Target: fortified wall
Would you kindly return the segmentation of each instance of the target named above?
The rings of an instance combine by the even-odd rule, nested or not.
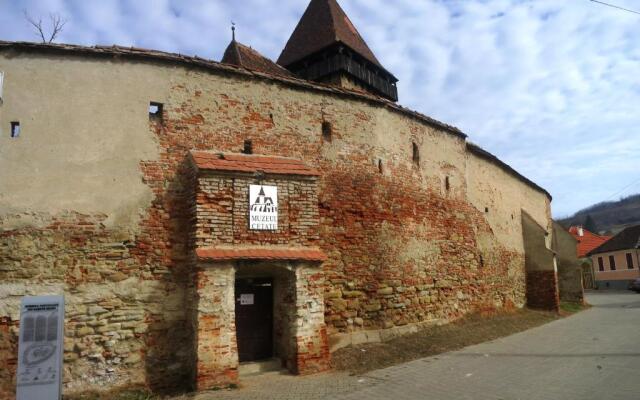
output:
[[[5,74],[0,111],[0,365],[0,398],[12,397],[15,387],[19,302],[23,295],[62,293],[66,295],[65,392],[139,384],[158,390],[193,383],[194,363],[207,361],[196,349],[203,335],[216,335],[214,328],[198,335],[198,325],[193,323],[194,301],[204,298],[214,306],[230,298],[216,299],[194,289],[194,179],[191,151],[238,153],[250,146],[254,154],[291,157],[317,170],[314,231],[302,241],[323,251],[319,267],[324,321],[318,321],[320,354],[326,360],[322,346],[338,347],[368,340],[378,340],[431,323],[452,321],[470,312],[524,306],[526,299],[525,249],[522,225],[522,209],[541,227],[550,228],[550,195],[471,143],[461,131],[375,96],[289,78],[263,74],[199,59],[157,52],[111,47],[92,48],[0,42],[0,70]],[[236,381],[237,356],[220,377],[215,370],[207,386]],[[272,238],[258,236],[255,243],[265,246],[286,244]],[[19,136],[11,137],[11,122],[20,122]],[[313,274],[294,269],[302,283]],[[233,285],[232,281],[213,281],[213,285]],[[229,339],[209,336],[214,344]],[[160,112],[148,113],[151,102]],[[223,204],[213,195],[211,204]]]

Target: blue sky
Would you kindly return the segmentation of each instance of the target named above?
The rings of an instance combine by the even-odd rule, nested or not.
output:
[[[341,4],[383,65],[399,78],[400,103],[440,120],[457,126],[470,136],[470,140],[482,146],[549,191],[553,196],[553,216],[565,216],[593,203],[640,192],[640,15],[624,12],[586,0],[439,0],[340,0]],[[114,44],[152,48],[219,60],[230,38],[230,20],[237,22],[239,40],[275,60],[307,5],[308,0],[146,0],[48,0],[30,1],[0,0],[0,40],[37,40],[23,16],[24,9],[32,16],[46,18],[51,11],[60,14],[69,21],[57,41],[84,45]],[[610,0],[615,4],[632,9],[640,9],[639,0]]]

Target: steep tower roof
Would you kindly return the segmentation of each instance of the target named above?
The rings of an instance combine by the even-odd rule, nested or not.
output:
[[[238,42],[234,38],[228,46],[221,61],[223,63],[229,64],[251,70],[283,76],[291,77],[292,75],[289,71],[265,57],[255,50]]]
[[[397,78],[383,67],[336,0],[311,0],[306,10],[287,43],[278,60],[278,64],[284,67],[300,78],[337,86],[353,90],[368,92],[394,101],[398,101]]]
[[[382,66],[348,17],[339,5],[336,0],[311,0],[310,3],[281,54],[277,62],[285,67],[312,54],[336,43],[343,43],[369,61],[381,68]]]

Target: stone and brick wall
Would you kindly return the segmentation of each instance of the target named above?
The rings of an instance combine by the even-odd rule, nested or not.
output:
[[[310,291],[324,293],[324,318],[327,337],[431,321],[451,321],[471,311],[524,305],[525,299],[525,254],[521,224],[513,211],[525,208],[540,225],[548,226],[549,200],[546,194],[511,175],[491,174],[496,166],[467,153],[464,137],[437,123],[359,95],[274,80],[229,69],[207,69],[136,59],[95,58],[89,55],[28,52],[0,49],[0,66],[5,72],[4,102],[0,107],[0,127],[16,119],[24,122],[20,139],[0,136],[0,171],[9,171],[0,182],[0,349],[15,348],[17,311],[20,295],[64,292],[67,296],[65,391],[139,384],[158,390],[190,383],[194,346],[189,307],[195,296],[192,286],[192,181],[187,154],[193,149],[238,152],[246,139],[252,140],[254,153],[294,157],[321,170],[318,183],[319,229],[290,236],[288,240],[315,244],[329,256]],[[321,369],[315,365],[327,348],[301,341],[303,371]],[[218,232],[220,241],[253,241],[251,233],[237,230]],[[150,121],[146,111],[151,100],[163,103],[163,119]],[[12,362],[0,375],[0,388],[13,389]],[[211,227],[201,227],[198,240],[208,242]],[[225,182],[219,181],[221,211],[225,206]],[[281,189],[306,196],[304,186]],[[331,123],[330,138],[322,133],[322,122]],[[419,162],[412,161],[413,144],[420,152]],[[297,222],[291,217],[285,222],[291,231]],[[0,359],[14,359],[4,349]],[[174,343],[193,343],[177,348]]]
[[[329,349],[324,314],[324,274],[319,261],[311,262],[305,259],[317,254],[320,259],[326,258],[317,247],[319,240],[319,224],[317,175],[296,175],[304,166],[298,162],[280,158],[257,156],[225,155],[230,159],[237,159],[242,161],[223,160],[225,156],[200,152],[193,156],[197,174],[194,208],[194,244],[198,261],[194,264],[196,292],[194,298],[196,305],[191,318],[194,329],[196,388],[200,390],[221,387],[238,382],[238,349],[236,344],[234,287],[235,277],[239,274],[245,277],[267,276],[273,279],[274,295],[274,353],[291,372],[302,374],[324,371],[329,368]],[[277,187],[278,229],[271,231],[249,230],[249,187],[253,184]],[[269,167],[275,163],[280,174],[265,174],[264,169],[248,173],[247,164]],[[222,163],[222,171],[211,168],[215,162]],[[287,162],[295,162],[295,168],[286,169]],[[235,167],[241,171],[231,171]]]

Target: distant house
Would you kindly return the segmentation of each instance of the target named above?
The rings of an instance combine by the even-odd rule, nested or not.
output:
[[[596,287],[595,277],[595,273],[591,259],[587,254],[613,237],[613,236],[598,235],[586,229],[582,226],[572,226],[569,228],[569,232],[577,241],[577,255],[580,260],[583,276],[583,284],[586,289],[591,289]]]
[[[640,277],[640,225],[628,227],[598,247],[590,251],[587,255],[591,257],[595,272],[596,284],[598,288],[605,288],[626,289],[628,285],[632,280]]]

